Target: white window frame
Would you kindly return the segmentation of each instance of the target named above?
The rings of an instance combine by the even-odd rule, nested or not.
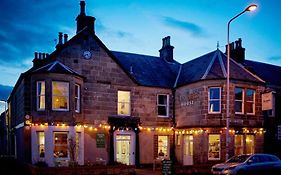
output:
[[[77,109],[75,109],[75,112],[79,113],[81,110],[81,85],[77,84],[75,84],[74,92],[75,90],[76,92],[76,86],[78,88],[77,97],[75,95],[75,91],[74,93],[74,97],[75,103],[74,108],[76,105]]]
[[[61,81],[52,81],[52,109],[54,111],[69,111],[69,90],[70,90],[69,86],[69,82]],[[54,82],[59,83],[67,83],[68,87],[68,92],[66,96],[67,96],[67,109],[61,109],[57,108],[59,109],[53,108],[54,98],[53,97],[56,96],[60,96],[58,95],[54,95],[53,92],[53,83],[56,83]]]
[[[67,157],[58,157],[56,158],[53,154],[53,158],[57,160],[66,160],[70,159],[69,147],[69,143],[68,138],[69,140],[68,136],[69,138],[69,132],[65,131],[54,131],[53,134],[53,153],[54,155],[54,150],[55,146],[62,146],[65,144],[55,144],[55,134],[58,133],[62,134],[62,133],[67,135],[67,145],[66,143],[67,147]]]
[[[44,81],[37,81],[36,84],[36,107],[37,111],[44,111],[46,108],[46,82]],[[44,94],[40,95],[42,94],[38,94],[38,91],[39,83],[44,83],[45,88],[44,90]],[[39,97],[40,99],[42,95],[43,96],[45,97],[44,100],[45,98],[44,103],[44,108],[39,108],[40,106],[39,101]]]
[[[209,157],[209,153],[208,155],[208,160],[220,160],[221,158],[221,150],[222,152],[221,147],[221,141],[222,143],[221,138],[221,134],[211,133],[213,134],[209,134],[208,137],[208,152],[209,152],[210,140],[209,142],[210,135],[219,135],[219,158],[213,158]]]
[[[118,90],[117,93],[117,114],[121,116],[130,116],[131,114],[131,91],[125,90]],[[119,114],[118,107],[119,103],[123,103],[121,102],[119,102],[118,96],[118,92],[129,92],[129,102],[124,102],[126,103],[124,104],[128,103],[129,107],[128,106],[129,110],[128,108],[129,111],[128,114]]]
[[[245,100],[246,100],[245,103],[252,102],[253,108],[253,112],[252,113],[248,113],[248,112],[245,114],[251,115],[255,115],[255,95],[256,93],[254,89],[249,88],[245,90],[245,96],[247,96],[247,92],[248,90],[252,90],[253,92],[253,101],[247,101],[246,97]]]
[[[169,117],[169,94],[157,94],[157,113],[158,117],[165,117],[163,118]],[[168,97],[167,98],[167,105],[159,104],[159,97],[160,95]],[[166,108],[166,115],[159,115],[158,110],[158,106],[165,106]]]
[[[38,153],[39,158],[45,158],[46,154],[46,149],[45,144],[46,146],[45,139],[46,141],[45,137],[46,139],[45,132],[43,131],[36,131],[37,137],[37,145],[38,149],[37,147]],[[40,140],[40,133],[43,133],[44,137],[44,145],[43,143],[44,151],[44,157],[41,157],[40,154],[40,150],[41,152],[40,147],[41,149]]]
[[[235,99],[234,104],[234,108],[235,114],[244,114],[244,109],[245,105],[244,100],[245,102],[245,89],[241,87],[235,87],[234,90],[234,101]],[[238,88],[242,90],[242,100],[236,100],[235,96],[235,89]],[[236,101],[238,102],[242,102],[242,111],[240,112],[236,112],[235,105],[236,105]]]
[[[221,113],[221,87],[209,87],[208,90],[208,113],[211,114],[217,114]],[[219,111],[211,112],[210,109],[210,102],[212,101],[219,101]],[[219,89],[219,99],[210,99],[210,90],[213,89]]]

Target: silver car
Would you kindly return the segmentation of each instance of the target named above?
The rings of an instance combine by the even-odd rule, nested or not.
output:
[[[245,155],[234,156],[226,161],[225,163],[222,163],[214,165],[211,170],[213,174],[224,175],[247,175],[251,174],[256,175],[258,174],[263,175],[280,175],[281,173],[281,162],[279,158],[277,156],[269,154],[255,154],[249,155],[245,154]]]

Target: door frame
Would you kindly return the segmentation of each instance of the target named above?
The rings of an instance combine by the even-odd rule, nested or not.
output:
[[[194,165],[194,136],[190,134],[186,135],[183,135],[183,165]],[[189,148],[191,144],[189,143],[191,143],[190,140],[190,136],[192,136],[192,152],[191,159],[190,163],[186,161],[185,157],[186,158],[185,154],[186,152],[186,140],[188,140],[189,146]],[[188,137],[188,139],[185,138]]]

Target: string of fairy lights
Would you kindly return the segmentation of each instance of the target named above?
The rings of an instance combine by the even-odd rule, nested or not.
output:
[[[210,129],[202,128],[181,129],[179,129],[171,127],[160,127],[138,126],[137,128],[127,127],[122,127],[112,126],[113,127],[112,129],[114,130],[123,131],[127,131],[138,130],[138,129],[143,132],[157,132],[171,134],[172,134],[174,131],[176,135],[192,134],[196,135],[199,134],[224,133],[226,130],[226,128],[208,128]],[[79,129],[83,128],[88,130],[91,131],[95,131],[108,130],[112,128],[111,127],[111,126],[106,123],[104,124],[95,125],[89,124],[77,124],[76,123],[75,128]],[[242,128],[240,129],[230,129],[229,132],[231,134],[264,134],[266,131],[262,128]],[[45,127],[52,126],[64,128],[68,127],[70,126],[65,123],[50,123],[52,124],[44,123],[29,123],[28,126],[35,127]]]

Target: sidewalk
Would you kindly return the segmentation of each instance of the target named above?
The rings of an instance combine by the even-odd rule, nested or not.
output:
[[[152,168],[148,168],[144,169],[135,169],[136,175],[162,175],[162,174],[161,170],[158,169],[154,171],[153,172]]]

